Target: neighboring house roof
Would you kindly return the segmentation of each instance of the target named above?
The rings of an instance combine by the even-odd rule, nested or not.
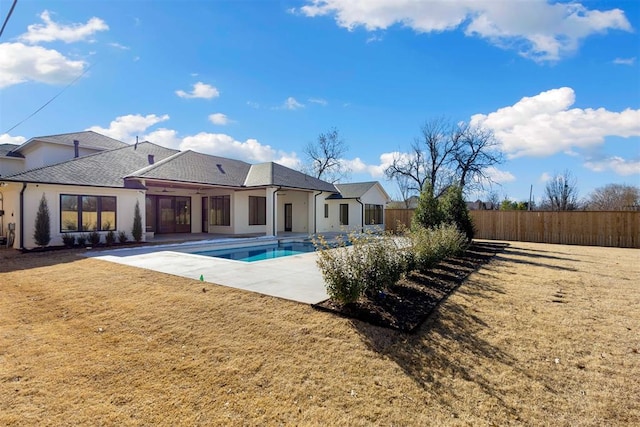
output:
[[[109,150],[130,145],[118,140],[100,134],[93,131],[84,131],[80,132],[35,137],[30,139],[15,149],[14,151],[19,152],[38,141],[52,143],[56,144],[74,146],[74,140],[78,140],[81,148],[89,148],[101,150]]]
[[[42,167],[1,178],[6,181],[77,185],[102,187],[129,188],[143,188],[138,182],[126,182],[123,178],[133,170],[138,170],[148,165],[148,155],[153,154],[155,159],[162,159],[174,155],[178,151],[165,148],[149,142],[138,143],[137,148],[133,145],[126,145],[120,148],[76,158],[53,165]]]
[[[250,169],[251,165],[241,161],[199,153],[188,150],[176,154],[170,157],[129,174],[127,177],[164,180],[181,182],[240,187],[244,184],[245,178]]]
[[[23,157],[20,153],[14,152],[19,146],[20,145],[16,144],[4,143],[5,144],[0,144],[0,157],[12,157],[23,158]]]
[[[252,165],[248,175],[247,176],[244,185],[248,187],[269,186],[274,186],[330,192],[336,192],[334,185],[316,178],[273,162]]]
[[[340,193],[329,197],[331,199],[355,199],[360,198],[366,194],[373,186],[378,186],[380,190],[384,195],[386,199],[389,199],[389,196],[379,183],[375,181],[365,182],[342,184],[335,184],[335,186]]]

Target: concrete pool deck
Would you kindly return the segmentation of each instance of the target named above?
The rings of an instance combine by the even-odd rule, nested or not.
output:
[[[316,264],[317,253],[308,253],[252,262],[246,262],[203,256],[182,252],[204,247],[221,248],[232,246],[249,246],[278,241],[262,237],[249,239],[211,242],[193,242],[181,244],[110,250],[84,254],[89,257],[197,280],[202,276],[204,282],[240,289],[308,304],[318,303],[328,298],[323,278]]]

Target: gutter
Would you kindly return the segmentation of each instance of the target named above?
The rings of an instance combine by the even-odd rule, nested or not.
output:
[[[319,191],[319,193],[314,195],[314,235],[317,234],[317,196],[321,195],[323,192],[324,191]]]
[[[21,191],[20,192],[20,197],[19,201],[20,209],[20,233],[19,231],[20,239],[20,250],[25,250],[24,245],[24,193],[27,187],[27,182],[22,182],[23,186]]]

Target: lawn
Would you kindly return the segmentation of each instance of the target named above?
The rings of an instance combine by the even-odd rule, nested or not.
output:
[[[0,425],[485,425],[532,424],[569,425],[640,425],[640,250],[511,242],[504,250],[466,279],[412,335],[341,317],[302,304],[79,256],[79,249],[25,255],[0,250]]]

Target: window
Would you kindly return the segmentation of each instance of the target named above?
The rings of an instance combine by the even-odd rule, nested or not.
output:
[[[378,225],[383,223],[383,205],[365,204],[365,225]]]
[[[110,196],[68,195],[60,195],[60,232],[90,231],[101,231],[116,230],[116,197]]]
[[[249,196],[249,225],[266,225],[266,197]]]
[[[324,218],[329,218],[329,204],[324,204]]]
[[[348,225],[349,223],[349,208],[348,210],[349,205],[347,204],[340,204],[340,224],[343,225]]]
[[[222,196],[215,196],[211,197],[210,224],[214,226],[230,226],[230,195],[224,195]]]

